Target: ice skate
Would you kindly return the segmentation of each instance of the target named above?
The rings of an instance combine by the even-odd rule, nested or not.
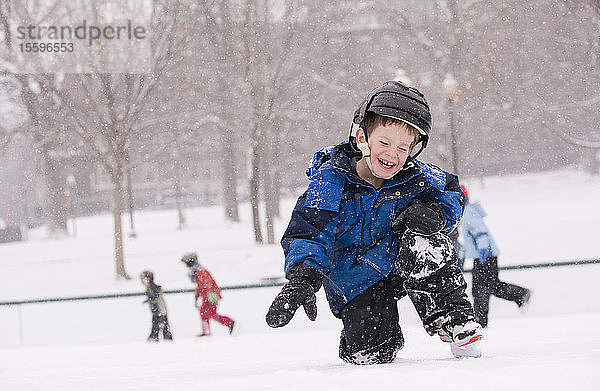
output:
[[[464,348],[460,348],[454,343],[450,343],[451,351],[455,358],[480,358],[482,355],[481,347],[479,341],[471,344]]]
[[[444,330],[440,330],[438,334],[442,342],[451,343],[452,341],[452,337],[446,332]]]
[[[531,294],[532,294],[531,290],[527,290],[527,291],[523,296],[522,298],[517,304],[521,312],[524,314],[528,312],[530,305]]]
[[[235,321],[233,321],[229,327],[229,334],[233,336],[236,336],[239,332],[239,323]]]
[[[483,329],[479,324],[473,321],[469,321],[464,324],[454,326],[451,331],[451,338],[450,345],[452,354],[457,358],[463,358],[467,357],[478,358],[482,355],[480,344],[480,342],[483,338]],[[440,338],[444,341],[442,334],[445,334],[447,340],[450,334],[440,332]]]
[[[483,339],[483,331],[481,326],[477,323],[473,321],[469,321],[461,325],[457,325],[452,328],[452,342],[456,344],[460,348],[466,347],[471,344]]]

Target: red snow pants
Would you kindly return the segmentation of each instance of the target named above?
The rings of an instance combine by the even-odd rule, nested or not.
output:
[[[217,304],[211,304],[208,300],[204,300],[199,310],[201,320],[202,334],[211,334],[210,325],[210,320],[213,319],[224,326],[229,327],[232,325],[233,321],[232,319],[228,317],[217,313]]]

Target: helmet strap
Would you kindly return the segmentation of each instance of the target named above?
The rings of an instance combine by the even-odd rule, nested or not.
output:
[[[362,157],[366,159],[365,160],[370,171],[372,175],[376,177],[372,167],[372,164],[370,158],[371,154],[370,149],[370,147],[368,143],[368,138],[367,133],[364,127],[360,126],[361,131],[362,130],[364,137],[365,142],[359,142],[358,137],[356,137],[356,143],[358,148],[362,153]]]
[[[373,171],[371,162],[370,157],[370,148],[368,142],[357,142],[357,146],[362,153],[362,157],[366,160],[367,165],[372,174],[374,174]]]
[[[411,155],[412,158],[415,158],[423,151],[425,147],[422,141],[417,142],[417,143],[420,147],[418,151],[416,153],[412,154]],[[416,146],[416,144],[414,148],[413,146],[413,151]]]

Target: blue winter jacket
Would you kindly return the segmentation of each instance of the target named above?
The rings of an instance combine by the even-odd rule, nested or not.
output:
[[[413,199],[436,200],[442,207],[447,219],[444,231],[449,232],[458,225],[462,212],[463,196],[456,176],[443,171],[435,166],[409,158],[403,169],[391,179],[387,180],[380,189],[376,189],[358,176],[354,164],[361,156],[347,142],[317,151],[307,172],[309,185],[305,193],[300,196],[292,213],[291,220],[281,241],[285,256],[285,269],[286,277],[292,264],[304,263],[314,267],[323,275],[323,286],[333,314],[337,317],[344,305],[392,271],[398,251],[398,240],[391,230],[392,217],[404,210]]]
[[[483,219],[487,215],[483,208],[479,202],[475,202],[466,204],[461,224],[465,255],[466,258],[479,259],[481,250],[488,249],[488,255],[495,257],[499,256],[499,251],[493,238]],[[485,259],[480,259],[480,261],[485,262]]]

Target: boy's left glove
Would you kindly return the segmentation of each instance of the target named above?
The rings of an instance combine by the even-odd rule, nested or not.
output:
[[[417,234],[429,236],[441,231],[444,227],[446,223],[446,217],[440,205],[436,202],[431,202],[418,200],[414,200],[408,207],[394,218],[392,222],[392,229],[397,233],[402,233],[406,227]]]
[[[321,275],[316,269],[311,266],[300,264],[295,264],[290,270],[288,274],[289,282],[285,284],[281,291],[276,297],[272,303],[266,315],[266,321],[269,326],[275,328],[284,326],[288,324],[294,315],[297,309],[302,305],[309,319],[313,322],[316,318],[317,314],[316,298],[315,293],[321,286]]]

